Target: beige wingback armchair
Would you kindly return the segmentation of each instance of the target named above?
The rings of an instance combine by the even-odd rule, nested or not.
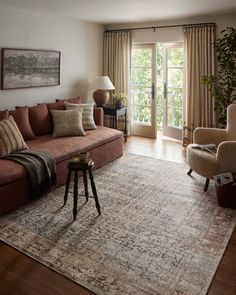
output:
[[[217,151],[216,156],[210,153],[201,149],[193,148],[191,144],[187,146],[187,162],[190,167],[190,169],[187,174],[190,175],[194,171],[206,178],[205,186],[204,187],[204,191],[207,191],[210,179],[212,179],[214,175],[226,172],[231,172],[236,175],[236,104],[231,104],[227,109],[227,129],[207,128],[196,128],[193,135],[193,142],[199,144],[208,144],[213,143],[217,145]]]

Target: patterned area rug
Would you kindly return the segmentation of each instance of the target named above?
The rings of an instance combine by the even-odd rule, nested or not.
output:
[[[134,295],[149,294],[206,294],[209,286],[229,240],[236,221],[236,211],[218,207],[215,198],[214,186],[210,186],[208,193],[203,193],[204,178],[198,177],[191,178],[186,175],[187,169],[186,165],[134,155],[126,155],[121,158],[95,172],[95,177],[102,213],[98,218],[93,198],[86,205],[84,199],[79,199],[79,209],[77,220],[73,223],[71,195],[70,200],[65,207],[61,208],[63,201],[64,187],[60,188],[55,191],[0,219],[0,239],[62,274],[88,288],[98,294],[130,294]]]

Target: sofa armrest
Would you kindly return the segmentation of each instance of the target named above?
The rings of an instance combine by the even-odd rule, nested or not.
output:
[[[195,129],[193,135],[193,142],[199,144],[210,144],[212,143],[217,145],[226,140],[227,136],[226,130],[225,129],[213,128],[207,128],[199,127]]]
[[[94,120],[96,125],[102,125],[103,127],[104,115],[104,111],[102,107],[94,107]]]
[[[221,168],[222,169],[225,171],[232,172],[236,174],[236,141],[225,141],[218,145],[218,147],[216,157],[218,161]]]

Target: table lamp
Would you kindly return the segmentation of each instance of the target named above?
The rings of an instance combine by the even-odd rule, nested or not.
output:
[[[108,102],[109,98],[109,90],[114,90],[115,88],[108,76],[100,76],[95,79],[95,81],[94,79],[90,85],[90,89],[96,90],[93,93],[93,97],[95,102],[97,106],[102,106]]]

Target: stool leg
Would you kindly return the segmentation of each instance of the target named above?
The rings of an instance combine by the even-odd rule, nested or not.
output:
[[[74,180],[74,186],[73,199],[74,203],[73,212],[74,222],[76,219],[77,213],[77,209],[78,193],[78,171],[75,171]]]
[[[89,171],[90,180],[92,189],[92,190],[95,201],[96,207],[99,215],[101,214],[100,209],[100,205],[98,200],[96,188],[92,172],[91,168],[90,167],[88,171]]]
[[[88,187],[87,176],[86,171],[83,171],[83,175],[84,187],[85,191],[86,203],[88,200],[88,195],[89,197],[88,191]]]
[[[193,170],[192,171],[191,167],[187,173],[187,175],[189,175],[190,176]]]
[[[62,206],[65,206],[68,198],[68,194],[70,185],[71,171],[69,168],[67,176],[66,185],[64,197],[64,205]]]
[[[204,187],[204,191],[205,193],[208,189],[209,183],[210,180],[206,178],[205,184]]]

